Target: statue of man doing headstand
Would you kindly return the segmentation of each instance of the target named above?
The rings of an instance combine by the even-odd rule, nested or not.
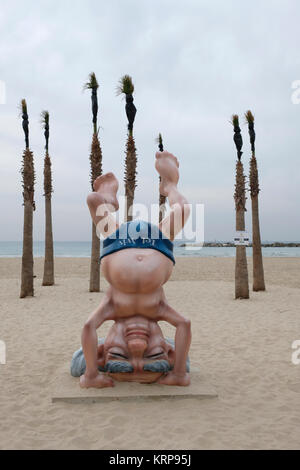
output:
[[[80,387],[109,387],[114,385],[113,378],[119,381],[134,381],[142,383],[156,382],[161,384],[187,386],[190,382],[187,366],[188,353],[191,340],[191,322],[174,310],[167,302],[163,287],[170,277],[175,263],[172,241],[181,230],[189,216],[189,206],[184,196],[179,193],[177,186],[179,175],[177,157],[165,151],[156,153],[156,169],[161,176],[160,193],[168,197],[171,211],[158,226],[144,221],[135,220],[118,226],[112,213],[119,208],[117,197],[118,181],[112,172],[96,178],[93,191],[86,200],[93,220],[99,232],[105,237],[101,254],[102,272],[109,284],[109,288],[99,306],[90,316],[83,327],[81,354],[85,365],[81,371]],[[158,324],[159,321],[165,321],[176,327],[175,344],[165,339]],[[103,342],[98,343],[97,330],[107,320],[115,321]],[[76,373],[76,352],[72,361],[71,371],[73,375],[80,375]]]

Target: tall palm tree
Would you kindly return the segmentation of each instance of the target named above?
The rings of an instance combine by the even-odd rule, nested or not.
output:
[[[241,130],[239,126],[239,119],[238,115],[232,115],[232,122],[234,130],[234,140],[237,151],[236,174],[236,180],[234,197],[235,201],[236,215],[236,231],[245,231],[245,218],[246,204],[245,179],[243,165],[241,161],[243,140],[242,142]],[[236,252],[235,277],[235,298],[249,299],[249,290],[248,273],[246,251],[246,246],[236,245]]]
[[[126,221],[132,221],[132,215],[131,210],[134,200],[134,196],[136,185],[136,177],[137,173],[136,169],[137,161],[137,157],[135,143],[133,136],[133,125],[136,113],[136,108],[133,102],[133,97],[134,87],[132,79],[129,75],[125,75],[120,79],[117,91],[118,94],[124,94],[126,97],[126,104],[125,108],[128,121],[128,137],[126,145],[125,174],[124,178],[126,203],[125,214]]]
[[[91,91],[93,134],[90,157],[90,178],[92,190],[93,190],[93,184],[96,178],[102,174],[102,153],[98,136],[97,122],[98,106],[97,90],[99,86],[94,71],[89,76],[88,82],[84,85],[84,89],[90,89]],[[90,275],[89,292],[100,292],[100,266],[99,262],[100,254],[100,240],[96,231],[96,227],[92,222],[92,243],[91,252]]]
[[[255,153],[255,141],[254,116],[249,109],[245,114],[246,121],[248,122],[248,128],[249,132],[252,156],[250,162],[250,173],[249,177],[250,185],[250,191],[252,207],[252,235],[253,257],[253,291],[265,291],[264,271],[261,244],[259,217],[259,205],[258,201],[259,191],[260,191],[256,156]]]
[[[49,154],[49,112],[44,110],[41,114],[41,120],[44,128],[45,144],[44,173],[44,185],[45,207],[45,248],[44,271],[42,286],[49,286],[54,285],[54,258],[53,241],[52,218],[52,212],[51,199],[53,190],[52,181],[51,160]]]
[[[22,125],[25,136],[25,149],[23,154],[23,158],[21,171],[22,177],[24,212],[23,235],[22,271],[21,272],[21,285],[20,298],[34,295],[33,276],[33,211],[35,210],[34,193],[35,176],[33,154],[29,148],[29,124],[26,101],[24,98],[21,102],[22,120]]]
[[[163,220],[166,208],[165,207],[166,200],[166,196],[159,194],[159,222],[161,222]],[[157,139],[158,147],[160,152],[163,152],[164,149],[163,144],[162,136],[159,132],[159,135]],[[159,182],[161,181],[161,177],[159,175]]]

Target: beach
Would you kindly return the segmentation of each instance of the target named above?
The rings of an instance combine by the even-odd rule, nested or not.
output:
[[[300,258],[264,258],[267,292],[251,293],[251,300],[234,300],[234,258],[178,258],[171,278],[164,288],[171,306],[192,320],[193,337],[190,352],[191,366],[200,370],[204,380],[216,388],[218,398],[198,400],[194,398],[129,402],[117,401],[89,404],[51,403],[52,391],[65,366],[69,365],[73,352],[80,347],[81,330],[84,322],[100,301],[107,286],[106,280],[101,279],[102,293],[88,293],[89,258],[55,258],[55,286],[42,288],[43,258],[35,258],[35,298],[19,299],[21,258],[0,258],[0,339],[6,343],[6,364],[0,366],[0,449],[254,449],[300,449],[300,365],[292,364],[292,343],[300,338]],[[166,336],[174,336],[174,329],[166,324],[162,324]],[[105,335],[110,325],[109,321],[100,329],[99,336]],[[252,261],[249,257],[248,262],[251,287]]]

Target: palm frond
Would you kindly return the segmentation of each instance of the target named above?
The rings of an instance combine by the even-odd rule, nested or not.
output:
[[[158,144],[159,149],[162,153],[163,149],[163,142],[161,133],[159,133],[158,137],[155,139],[157,144]]]
[[[91,90],[92,110],[93,119],[94,133],[97,133],[97,124],[98,104],[97,90],[99,86],[99,85],[97,81],[96,76],[94,72],[93,72],[91,73],[90,73],[88,82],[84,84],[84,90],[89,89]]]
[[[41,118],[41,120],[40,121],[43,126],[44,127],[49,125],[49,112],[45,110],[43,111],[42,111],[40,116]]]
[[[25,99],[22,99],[20,104],[20,108],[23,114],[27,114],[27,104]]]
[[[25,140],[26,148],[29,148],[29,122],[27,110],[27,104],[25,99],[22,99],[20,104],[20,108],[22,117],[22,125],[25,136]]]
[[[27,115],[27,104],[25,99],[22,99],[19,104],[17,108],[18,108],[19,112],[19,116],[20,118],[23,114]]]
[[[84,90],[89,89],[93,89],[97,90],[99,86],[99,85],[97,81],[96,76],[94,72],[91,72],[89,75],[88,81],[84,84],[83,88]]]
[[[131,95],[134,91],[134,87],[131,76],[127,75],[124,75],[119,81],[119,83],[117,87],[117,95],[123,94],[127,95]]]
[[[231,122],[234,128],[234,136],[233,138],[237,151],[238,160],[240,160],[243,152],[240,150],[242,150],[243,142],[241,132],[241,130],[239,126],[239,118],[237,114],[233,114],[235,115],[232,115]]]
[[[117,88],[117,94],[124,94],[126,98],[126,104],[125,108],[128,121],[128,128],[129,134],[133,135],[132,134],[133,130],[133,125],[135,118],[135,116],[137,111],[135,106],[133,102],[134,100],[132,94],[134,90],[134,86],[132,80],[132,79],[129,75],[125,75],[120,79],[119,84]]]
[[[245,113],[244,117],[245,115],[246,122],[248,122],[248,124],[251,123],[255,122],[254,121],[254,117],[251,111],[249,110]]]
[[[44,134],[46,143],[45,147],[46,151],[46,153],[48,153],[49,135],[49,112],[45,110],[41,112],[41,123],[43,126],[44,130]]]
[[[246,121],[248,124],[249,137],[250,137],[251,150],[254,155],[255,152],[255,140],[256,136],[254,128],[254,117],[251,111],[249,110],[245,113],[245,117]]]
[[[239,125],[239,116],[237,114],[233,114],[231,120],[231,122],[234,127],[238,127]]]
[[[162,144],[162,136],[160,132],[158,136],[155,140],[155,142],[159,144]]]

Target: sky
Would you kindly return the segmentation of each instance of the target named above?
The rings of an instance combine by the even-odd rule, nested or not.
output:
[[[43,160],[44,154],[44,138],[40,118],[41,111],[47,109],[50,114],[50,133],[49,150],[53,166],[53,219],[54,239],[58,241],[90,241],[92,227],[85,199],[90,190],[89,171],[89,156],[92,133],[90,92],[82,90],[90,72],[95,71],[99,84],[99,136],[103,154],[103,172],[113,171],[120,182],[119,195],[124,194],[123,178],[127,124],[124,99],[116,94],[117,81],[125,74],[131,75],[135,86],[134,100],[137,110],[134,131],[138,156],[136,202],[150,204],[158,201],[158,177],[154,167],[156,147],[155,139],[160,131],[163,136],[165,149],[175,154],[180,162],[180,190],[192,204],[204,204],[205,217],[204,240],[232,240],[235,230],[234,188],[236,155],[230,118],[236,112],[240,117],[244,147],[243,159],[246,175],[249,171],[250,147],[244,112],[251,109],[255,116],[256,148],[261,188],[260,199],[261,236],[263,240],[300,240],[299,194],[300,180],[300,105],[292,103],[293,82],[300,80],[300,2],[296,0],[271,0],[244,2],[236,0],[150,0],[73,0],[9,1],[0,3],[0,83],[5,84],[6,95],[0,107],[0,241],[22,240],[23,218],[21,176],[20,172],[24,140],[19,104],[23,97],[27,100],[30,131],[30,147],[34,154],[36,174],[34,229],[34,240],[44,240]],[[251,201],[247,199],[246,228],[251,235]]]

